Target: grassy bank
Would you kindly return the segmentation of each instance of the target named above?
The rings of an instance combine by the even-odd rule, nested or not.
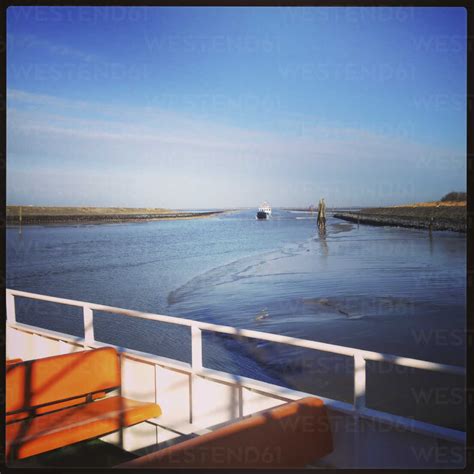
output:
[[[434,201],[387,207],[367,208],[357,211],[347,211],[334,213],[334,217],[361,224],[406,227],[437,230],[447,230],[461,232],[466,232],[467,213],[466,210],[466,201],[461,202],[455,201]]]
[[[29,225],[58,224],[99,223],[146,221],[161,219],[187,219],[192,218],[207,217],[221,213],[225,211],[189,212],[182,212],[174,210],[159,208],[132,208],[110,207],[54,207],[32,206],[7,206],[6,213],[6,221],[7,225]]]
[[[122,215],[145,214],[155,214],[157,215],[176,212],[172,210],[161,208],[134,208],[112,207],[60,207],[38,206],[7,206],[7,216],[19,216],[20,208],[23,216],[49,216],[60,215],[73,216],[96,215]]]

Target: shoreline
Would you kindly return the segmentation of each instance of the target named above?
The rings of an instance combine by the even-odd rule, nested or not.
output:
[[[431,203],[420,203],[402,206],[383,207],[362,209],[358,211],[352,211],[334,212],[333,217],[355,223],[376,226],[390,226],[421,229],[432,230],[441,230],[466,233],[467,221],[466,205],[461,203],[446,203],[435,202]]]
[[[34,212],[38,210],[32,207],[22,208],[27,212],[22,213],[21,222],[18,213],[13,213],[7,206],[6,226],[11,227],[19,227],[25,225],[69,225],[96,224],[146,222],[161,220],[179,220],[205,218],[229,212],[229,210],[208,211],[198,212],[178,212],[170,210],[167,212],[163,210],[156,212],[138,212],[134,213],[122,212],[114,212],[115,208],[104,209],[105,212],[95,213],[90,211],[95,208],[77,208],[76,212],[62,213],[44,212],[45,208],[40,209],[41,212]],[[56,211],[61,208],[55,208]]]

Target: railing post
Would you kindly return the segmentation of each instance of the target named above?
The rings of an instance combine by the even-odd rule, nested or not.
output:
[[[94,337],[93,316],[93,312],[91,308],[87,306],[83,307],[84,330],[84,336],[86,343],[92,343],[95,341]]]
[[[7,290],[6,295],[6,311],[7,321],[10,323],[15,323],[16,321],[15,297],[11,292]]]
[[[353,446],[353,460],[354,466],[358,469],[361,457],[361,429],[362,431],[360,412],[366,405],[366,361],[360,352],[354,352],[354,406],[355,410],[354,417],[355,430],[353,431],[354,435]]]
[[[361,409],[365,408],[366,400],[366,362],[362,355],[357,351],[354,355],[354,406],[357,412]]]
[[[192,338],[191,342],[192,346],[192,362],[191,364],[194,371],[198,371],[202,369],[202,332],[200,328],[193,325],[191,328],[191,334]]]

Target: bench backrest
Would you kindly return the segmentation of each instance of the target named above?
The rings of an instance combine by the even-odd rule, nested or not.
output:
[[[104,395],[104,391],[115,389],[119,387],[121,382],[119,357],[115,348],[107,347],[22,362],[6,366],[6,405],[7,421],[24,418],[25,414],[42,413],[86,401],[86,396],[96,398]]]
[[[214,431],[182,442],[117,466],[119,468],[254,468],[296,468],[303,467],[333,451],[332,435],[326,408],[321,400],[315,397],[307,397],[300,400],[287,403],[254,415],[250,417],[225,426]]]

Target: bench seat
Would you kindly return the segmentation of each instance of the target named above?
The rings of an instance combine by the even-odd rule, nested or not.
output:
[[[130,400],[117,395],[121,395],[121,370],[119,354],[112,346],[66,354],[10,364],[6,368],[6,456],[8,460],[21,459],[90,439],[97,438],[129,426],[160,416],[162,412],[158,404]]]
[[[15,451],[15,459],[20,459],[89,439],[101,436],[161,415],[160,407],[155,404],[136,401],[116,396],[58,411],[12,423],[6,426],[6,448],[8,457]]]
[[[285,403],[274,408],[260,412],[238,421],[229,424],[207,434],[201,435],[119,465],[114,467],[127,469],[142,468],[168,469],[172,468],[302,468],[332,452],[333,442],[327,411],[323,401],[315,397],[307,397],[296,401]]]

